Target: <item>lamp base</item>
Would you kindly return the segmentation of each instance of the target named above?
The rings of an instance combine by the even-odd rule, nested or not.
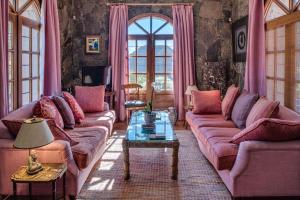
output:
[[[26,171],[28,175],[32,175],[36,174],[41,171],[43,170],[43,169],[42,165],[40,165],[37,167],[30,168],[29,165],[26,170]]]

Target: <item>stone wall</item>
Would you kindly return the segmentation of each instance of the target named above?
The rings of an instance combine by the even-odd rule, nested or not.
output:
[[[109,8],[105,5],[104,0],[60,0],[58,3],[60,20],[62,55],[62,82],[64,89],[76,85],[81,84],[81,67],[88,65],[107,65],[107,52]],[[195,57],[197,85],[202,89],[223,87],[223,91],[232,79],[232,72],[236,68],[232,66],[232,53],[231,24],[227,21],[232,14],[232,10],[236,13],[236,0],[196,0],[194,7],[195,39]],[[157,12],[172,17],[172,12],[170,7],[165,7],[149,6],[151,7],[139,6],[135,7],[129,6],[129,19],[139,14],[149,12]],[[85,37],[88,35],[101,35],[102,41],[100,54],[85,54]],[[193,1],[173,0],[152,0],[153,3],[160,2],[191,2]],[[149,3],[149,0],[133,0],[125,2],[146,2]],[[124,2],[115,0],[109,2]],[[238,0],[241,4],[244,0]]]

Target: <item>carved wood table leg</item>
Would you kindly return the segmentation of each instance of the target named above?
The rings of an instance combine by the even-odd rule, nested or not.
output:
[[[130,178],[130,170],[129,155],[129,146],[127,140],[123,140],[122,146],[123,144],[124,160],[124,179],[127,180]]]
[[[177,180],[178,174],[178,160],[179,146],[179,142],[175,142],[173,146],[173,155],[172,170],[172,177],[170,177],[174,180]]]

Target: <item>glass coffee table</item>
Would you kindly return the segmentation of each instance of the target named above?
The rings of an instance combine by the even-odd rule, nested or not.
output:
[[[154,127],[150,128],[148,127],[144,127],[145,122],[144,119],[144,112],[140,111],[137,111],[132,114],[127,130],[126,136],[123,141],[124,161],[124,179],[127,180],[130,178],[130,167],[129,152],[129,148],[173,148],[172,174],[171,178],[174,180],[177,180],[178,170],[178,153],[180,144],[175,134],[171,123],[168,116],[168,113],[161,111],[156,112],[156,119],[154,123]]]

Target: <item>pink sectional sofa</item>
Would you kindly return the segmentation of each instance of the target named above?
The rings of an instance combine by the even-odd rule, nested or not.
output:
[[[246,141],[238,145],[229,142],[235,134],[241,131],[236,127],[232,121],[225,121],[223,115],[197,115],[187,111],[186,119],[190,127],[198,142],[200,149],[216,170],[230,192],[233,198],[242,197],[293,196],[300,196],[300,140],[287,142],[276,142]],[[300,116],[293,111],[283,106],[279,106],[279,112],[275,118],[297,121],[300,121]]]
[[[73,130],[67,130],[70,136],[80,143],[71,147],[69,142],[61,140],[56,140],[52,143],[41,148],[36,149],[38,154],[39,161],[43,163],[67,163],[68,170],[67,173],[67,195],[73,197],[78,194],[96,162],[101,158],[105,150],[107,139],[112,133],[113,125],[115,121],[115,115],[114,111],[109,110],[108,104],[105,103],[105,111],[98,113],[86,113],[86,118],[81,124],[76,126]],[[28,150],[15,149],[13,146],[14,140],[4,125],[0,120],[0,158],[1,162],[0,171],[0,195],[8,195],[12,194],[12,185],[10,179],[10,177],[14,171],[22,165],[27,164]],[[35,103],[30,103],[11,113],[3,119],[23,119],[32,117],[33,110]],[[33,184],[33,194],[40,195],[51,194],[51,185],[47,186],[40,184]],[[17,188],[17,194],[22,195],[28,194],[28,186],[24,184],[19,184]],[[62,184],[61,180],[57,186],[58,192],[62,192]]]

